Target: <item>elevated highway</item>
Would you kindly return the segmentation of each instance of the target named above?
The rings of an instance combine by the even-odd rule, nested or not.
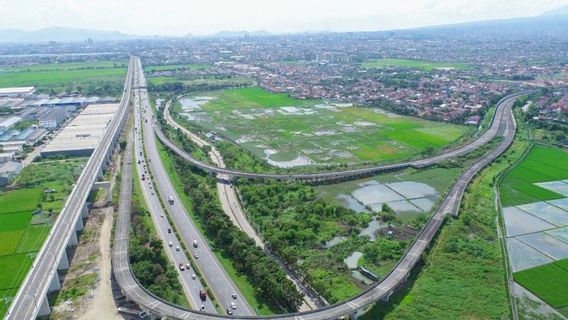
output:
[[[249,173],[215,167],[195,160],[169,141],[158,127],[154,126],[157,135],[166,145],[192,163],[212,173],[251,178],[272,179],[295,179],[313,181],[320,179],[331,179],[339,176],[348,177],[407,167],[423,167],[447,160],[474,150],[487,143],[497,136],[502,136],[503,140],[492,150],[486,153],[481,157],[457,179],[439,207],[418,235],[416,239],[388,275],[355,297],[339,303],[319,309],[305,312],[260,317],[254,316],[231,316],[203,313],[174,305],[154,296],[136,282],[128,266],[128,256],[125,250],[117,251],[114,263],[123,266],[115,270],[115,276],[128,297],[156,317],[166,317],[174,319],[247,319],[318,320],[337,319],[352,315],[369,305],[383,299],[388,299],[395,289],[406,282],[412,270],[420,260],[422,255],[428,247],[448,215],[457,216],[465,189],[478,172],[497,158],[513,143],[516,127],[512,111],[512,107],[517,97],[527,93],[523,92],[504,97],[500,102],[490,128],[480,138],[465,146],[438,156],[394,165],[327,173],[278,175]],[[117,240],[127,237],[128,228],[117,228]]]
[[[22,283],[6,315],[6,319],[14,320],[33,319],[39,315],[46,315],[50,313],[50,307],[46,297],[47,293],[60,289],[60,283],[58,271],[69,267],[66,248],[77,244],[77,232],[83,229],[83,219],[88,213],[86,202],[89,194],[98,178],[102,178],[104,168],[109,162],[116,145],[125,121],[130,98],[132,80],[135,70],[134,66],[139,63],[139,59],[132,56],[130,60],[122,97],[118,111],[110,123],[104,135],[85,166],[65,204],[58,216],[45,242],[35,258],[31,268]]]

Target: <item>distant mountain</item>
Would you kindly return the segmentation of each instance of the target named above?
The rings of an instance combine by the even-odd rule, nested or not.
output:
[[[242,30],[244,31],[221,31],[217,33],[210,36],[210,37],[227,38],[233,38],[249,36],[254,37],[264,36],[268,36],[272,35],[271,33],[263,30],[255,31],[246,31]]]
[[[0,41],[5,43],[10,42],[47,42],[51,41],[64,42],[70,42],[83,41],[90,39],[97,41],[120,40],[125,40],[139,38],[138,36],[129,35],[115,31],[101,31],[86,29],[59,27],[50,27],[32,31],[26,31],[14,29],[10,29],[0,30]]]
[[[547,11],[541,14],[541,16],[561,16],[568,15],[568,6],[564,6],[562,7]]]

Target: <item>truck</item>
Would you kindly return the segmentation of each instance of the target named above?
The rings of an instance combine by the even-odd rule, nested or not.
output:
[[[172,205],[174,204],[174,200],[173,196],[170,195],[168,198],[168,202],[171,206]]]
[[[206,291],[204,290],[200,290],[199,293],[200,298],[202,301],[206,301],[207,295]]]

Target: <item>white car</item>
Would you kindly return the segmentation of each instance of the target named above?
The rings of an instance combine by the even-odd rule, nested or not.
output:
[[[188,269],[189,271],[190,267],[190,263],[186,263],[186,269]]]
[[[200,308],[201,311],[205,311],[206,309],[204,305],[201,305]]]
[[[237,294],[235,293],[233,293],[232,296],[233,299],[237,299]]]
[[[191,277],[194,281],[196,279],[196,275],[194,274],[192,274]]]
[[[176,246],[176,251],[180,251],[180,247],[178,246]]]
[[[169,241],[168,245],[170,246],[168,247],[172,247],[173,245],[172,241]]]
[[[197,253],[194,254],[195,259],[198,259],[199,257]]]
[[[236,304],[234,303],[236,302],[231,302],[231,308],[234,310],[238,309],[237,308]]]

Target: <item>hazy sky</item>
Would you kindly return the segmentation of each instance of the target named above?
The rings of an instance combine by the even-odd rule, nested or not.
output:
[[[545,11],[568,5],[568,0],[0,0],[0,29],[12,28],[30,30],[52,26],[78,27],[103,30],[116,30],[131,34],[154,35],[210,34],[222,30],[266,30],[274,32],[374,30],[405,28],[469,21],[538,15]]]

